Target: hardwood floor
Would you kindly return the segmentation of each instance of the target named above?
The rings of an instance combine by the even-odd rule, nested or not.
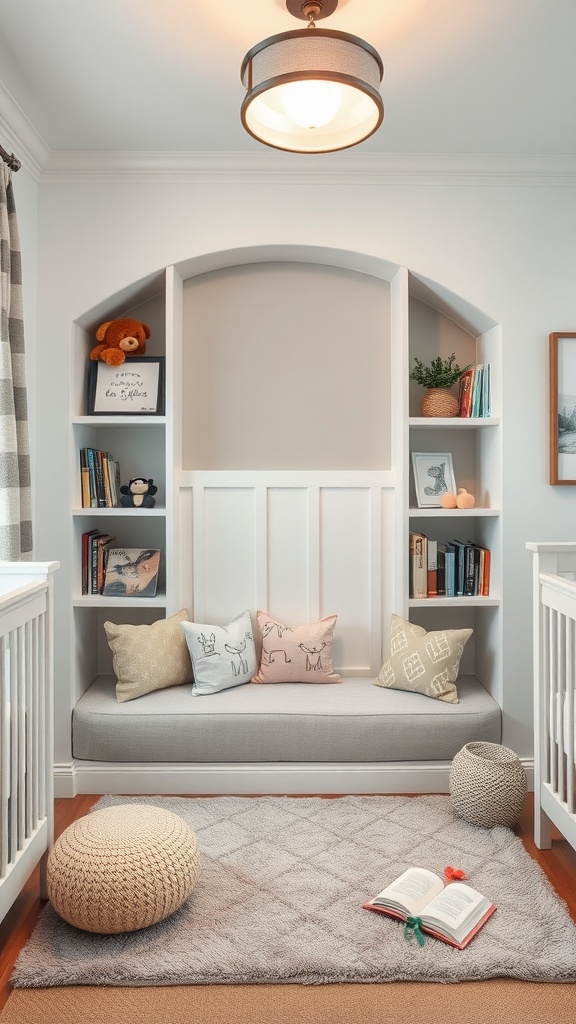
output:
[[[523,814],[516,830],[529,854],[543,869],[557,893],[565,902],[572,917],[576,923],[576,851],[554,830],[552,850],[540,851],[535,847],[532,836],[533,794],[528,794]],[[12,908],[0,925],[0,1011],[10,995],[10,978],[16,957],[32,932],[43,904],[39,900],[38,883],[38,869],[31,876]],[[56,837],[75,820],[88,812],[100,797],[90,795],[67,799],[56,799],[55,804],[55,831]]]

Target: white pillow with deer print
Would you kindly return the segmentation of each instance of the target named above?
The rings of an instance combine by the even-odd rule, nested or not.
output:
[[[192,691],[193,695],[210,694],[249,682],[257,668],[257,661],[250,614],[247,610],[224,626],[181,621],[191,659],[194,677]]]

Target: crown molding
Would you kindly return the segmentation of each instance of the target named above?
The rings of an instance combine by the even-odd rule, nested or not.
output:
[[[37,182],[109,182],[229,184],[254,183],[258,184],[279,183],[470,186],[558,186],[575,187],[576,183],[576,155],[424,154],[383,154],[356,150],[352,152],[317,155],[305,155],[284,153],[263,147],[252,152],[67,151],[51,150],[12,95],[0,80],[0,131],[5,147],[13,151],[26,169]]]
[[[4,141],[4,148],[12,151],[32,178],[38,182],[41,178],[43,169],[47,163],[50,153],[49,148],[12,95],[0,80],[0,133]]]
[[[107,182],[238,183],[293,183],[482,186],[576,186],[576,155],[561,155],[381,154],[368,153],[312,155],[295,155],[263,150],[256,153],[222,152],[52,151],[43,169],[41,180],[53,182]]]

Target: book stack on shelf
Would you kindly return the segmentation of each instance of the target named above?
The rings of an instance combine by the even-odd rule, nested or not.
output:
[[[92,530],[82,534],[82,595],[101,595],[111,597],[152,597],[156,596],[161,549],[151,548],[125,548],[113,547],[116,537],[97,530]]]
[[[91,448],[81,448],[80,453],[81,487],[82,501],[82,508],[103,508],[118,507],[120,503],[120,470],[119,463],[107,452]]]
[[[81,562],[82,580],[82,595],[102,594],[104,586],[107,556],[109,548],[116,538],[106,533],[95,529],[82,534],[82,558]]]
[[[486,363],[474,366],[464,372],[459,379],[459,417],[468,417],[481,418],[490,417],[491,413],[490,378],[490,364]]]
[[[418,599],[432,597],[460,597],[489,596],[490,588],[490,571],[491,551],[471,541],[464,542],[457,540],[445,543],[441,543],[418,532],[411,532],[409,536],[410,545],[409,554],[409,597]]]

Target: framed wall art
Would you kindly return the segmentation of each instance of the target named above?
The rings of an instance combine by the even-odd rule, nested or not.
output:
[[[576,332],[557,332],[549,335],[550,379],[550,460],[549,480],[552,485],[576,485]]]
[[[100,360],[90,362],[88,377],[87,408],[88,415],[164,415],[164,357],[150,357],[144,356],[127,359],[121,366],[111,366]]]
[[[440,507],[440,497],[447,492],[456,492],[452,457],[451,453],[430,453],[412,452],[412,463],[417,502],[419,508],[434,507]]]

